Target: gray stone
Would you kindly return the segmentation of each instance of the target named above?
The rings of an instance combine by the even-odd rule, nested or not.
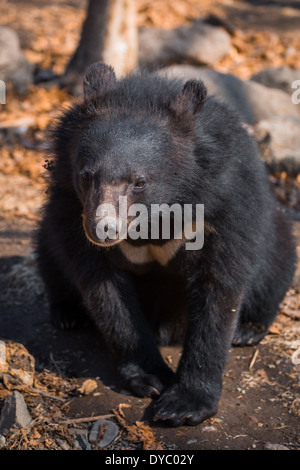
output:
[[[107,447],[117,438],[119,434],[119,429],[112,421],[101,419],[99,420],[98,420],[94,423],[89,436],[89,441],[93,443],[97,442],[99,434],[100,431],[102,426],[106,426],[106,429],[103,436],[101,440],[97,443],[98,447],[103,448]]]
[[[105,425],[107,422],[107,420],[102,419],[95,421],[95,423],[93,425],[89,435],[89,441],[93,443],[97,441],[99,433],[101,426]]]
[[[0,340],[0,366],[2,365],[6,365],[6,347],[4,342]]]
[[[266,151],[264,152],[265,158],[269,160],[269,163],[281,163],[285,162],[289,167],[291,166],[295,168],[300,166],[300,118],[275,116],[274,117],[261,121],[254,126],[256,139],[260,143],[265,143]]]
[[[208,68],[182,65],[178,65],[165,68],[160,73],[165,73],[169,76],[182,77],[187,80],[194,79],[203,80],[208,90],[208,94],[213,94],[236,110],[244,121],[249,124],[253,124],[259,121],[273,117],[275,115],[299,117],[299,109],[291,102],[291,96],[280,90],[266,87],[254,81],[244,81],[230,74],[224,74]]]
[[[202,432],[216,432],[217,430],[214,426],[210,425],[202,427]]]
[[[0,26],[0,80],[4,80],[5,84],[12,83],[16,92],[20,94],[26,93],[30,85],[33,81],[33,66],[28,61],[21,50],[18,36],[11,28],[4,26]]]
[[[70,448],[69,444],[65,441],[61,439],[56,438],[56,443],[60,446],[62,450],[70,450]]]
[[[141,66],[166,65],[176,63],[185,63],[213,65],[229,53],[231,45],[231,39],[229,34],[221,27],[209,25],[200,20],[196,20],[192,25],[186,25],[170,30],[148,27],[141,28],[139,32],[139,62]]]
[[[280,67],[270,67],[265,69],[251,77],[251,80],[262,84],[268,87],[280,89],[291,95],[294,90],[292,87],[292,83],[297,80],[300,80],[300,69],[293,69],[287,66],[282,66]]]
[[[188,445],[194,444],[198,442],[197,439],[190,439],[185,443]]]
[[[4,436],[2,435],[0,435],[0,449],[4,447],[5,446],[6,440]]]
[[[280,444],[266,443],[264,448],[266,449],[264,450],[289,450],[289,448],[287,446]]]
[[[83,450],[92,450],[92,447],[90,443],[86,440],[84,436],[80,435],[78,435],[76,439],[77,443],[78,443],[78,447],[82,449]]]
[[[21,428],[28,426],[30,424],[31,420],[25,401],[22,395],[18,391],[14,391],[11,396],[6,399],[1,413],[0,420],[0,433],[4,433],[9,430],[14,426]]]

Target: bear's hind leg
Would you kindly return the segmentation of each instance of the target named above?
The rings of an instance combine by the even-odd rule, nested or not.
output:
[[[86,310],[82,303],[81,299],[77,296],[75,292],[69,292],[69,297],[65,297],[64,299],[59,299],[59,301],[53,302],[50,303],[50,316],[52,324],[58,328],[62,330],[72,329],[81,327],[86,326],[90,323]]]
[[[283,299],[292,280],[293,271],[287,266],[286,272],[282,271],[277,279],[272,275],[263,283],[260,277],[261,284],[255,286],[251,293],[247,295],[242,305],[235,333],[232,341],[232,345],[237,346],[246,346],[258,344],[268,332],[269,328],[273,322],[278,312],[280,304]]]
[[[232,342],[232,346],[250,346],[258,344],[268,332],[268,328],[261,323],[252,322],[240,321],[234,334]]]
[[[285,289],[281,288],[276,289],[276,284],[270,275],[269,279],[262,282],[261,277],[259,283],[246,295],[242,304],[236,329],[233,337],[232,344],[234,346],[251,346],[259,343],[268,332],[269,328],[274,320],[278,311],[280,303],[285,293]]]
[[[276,234],[275,238],[270,236],[264,250],[261,254],[261,263],[253,279],[252,286],[246,294],[241,309],[238,324],[233,339],[232,344],[236,346],[255,345],[268,333],[269,328],[274,320],[279,309],[279,306],[292,282],[296,265],[296,253],[294,240],[290,226],[281,211],[277,210],[275,214],[276,230]]]

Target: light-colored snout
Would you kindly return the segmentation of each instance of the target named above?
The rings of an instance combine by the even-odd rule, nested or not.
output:
[[[97,216],[93,221],[88,223],[85,217],[83,217],[83,224],[87,238],[93,243],[100,246],[112,246],[116,244],[121,242],[124,238],[123,231],[123,223],[118,218],[114,218],[106,216],[102,218]],[[126,236],[126,229],[125,234]]]
[[[83,219],[83,223],[87,238],[93,243],[100,246],[109,247],[121,242],[126,237],[127,231],[127,206],[122,209],[122,203],[120,206],[120,199],[122,200],[119,187],[107,187],[102,189],[103,198],[101,198],[103,202],[96,206],[95,201],[95,194],[86,201]]]
[[[123,230],[123,225],[122,220],[117,217],[105,216],[106,217],[96,219],[96,232],[98,243],[104,246],[110,246],[120,242],[124,239]]]

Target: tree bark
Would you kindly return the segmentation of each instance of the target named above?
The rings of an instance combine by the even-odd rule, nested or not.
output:
[[[137,65],[138,47],[138,35],[136,21],[135,0],[89,0],[87,15],[82,28],[81,37],[77,48],[69,63],[66,68],[65,77],[65,83],[81,84],[82,78],[91,64],[100,61],[112,66],[115,71],[117,76],[121,76],[131,71]]]
[[[102,59],[103,46],[104,42],[104,36],[107,20],[108,6],[111,0],[89,0],[87,15],[83,24],[80,41],[77,48],[66,69],[66,74],[70,73],[75,73],[79,75],[83,75],[89,65]]]
[[[137,66],[138,54],[138,33],[136,21],[136,13],[135,0],[110,0],[108,6],[106,28],[104,37],[102,58],[104,62],[113,67],[117,75],[123,75],[130,72]]]

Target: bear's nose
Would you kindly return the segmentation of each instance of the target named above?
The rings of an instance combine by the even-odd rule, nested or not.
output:
[[[119,235],[119,232],[117,220],[111,220],[106,224],[104,229],[107,237],[107,240],[114,240],[118,239]]]

